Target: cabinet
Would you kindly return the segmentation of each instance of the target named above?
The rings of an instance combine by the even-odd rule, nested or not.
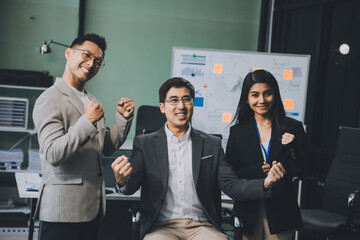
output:
[[[29,164],[36,156],[34,158],[34,153],[38,152],[38,145],[36,133],[32,119],[32,110],[35,102],[38,97],[46,88],[39,88],[15,86],[0,85],[0,97],[4,99],[15,99],[19,98],[23,99],[27,99],[28,105],[25,112],[26,114],[26,124],[18,127],[9,126],[7,129],[6,124],[2,124],[0,130],[0,220],[4,220],[4,218],[10,218],[14,215],[19,214],[25,214],[24,218],[28,218],[25,216],[30,213],[30,201],[24,198],[20,198],[16,187],[15,174],[17,172],[24,172],[29,171]],[[6,112],[0,110],[0,118],[3,122],[9,116],[4,114]],[[11,156],[21,162],[14,161],[9,163],[5,166],[7,160],[11,160]],[[40,171],[40,167],[38,164],[38,170],[35,167],[30,171]]]

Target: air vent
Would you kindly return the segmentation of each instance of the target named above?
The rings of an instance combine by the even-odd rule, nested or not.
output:
[[[28,109],[29,103],[28,99],[22,98],[18,98],[0,97],[0,130],[6,131],[27,130],[28,114]]]

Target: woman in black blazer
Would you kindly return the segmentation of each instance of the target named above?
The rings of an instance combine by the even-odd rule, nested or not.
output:
[[[238,178],[255,179],[265,178],[271,167],[280,162],[285,166],[286,175],[270,192],[269,196],[264,200],[235,201],[234,209],[243,221],[244,225],[244,238],[253,240],[268,239],[291,239],[294,229],[302,226],[302,221],[294,190],[292,186],[292,177],[301,173],[301,164],[305,158],[306,139],[302,123],[294,119],[286,117],[277,82],[272,74],[264,70],[256,70],[245,77],[239,102],[234,120],[236,124],[231,127],[226,150],[227,161],[233,166]]]

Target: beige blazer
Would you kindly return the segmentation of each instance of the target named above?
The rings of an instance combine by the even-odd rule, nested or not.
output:
[[[84,104],[75,93],[61,78],[57,78],[55,84],[40,95],[35,104],[33,112],[33,118],[38,134],[40,158],[42,163],[42,182],[36,214],[38,211],[40,220],[52,222],[82,222],[94,220],[102,203],[102,210],[101,214],[105,215],[105,193],[101,158],[102,154],[109,155],[116,149],[120,147],[125,140],[130,128],[132,119],[128,121],[116,112],[113,129],[106,128],[105,117],[98,121],[95,127],[84,114]],[[100,103],[95,97],[87,93],[89,99]]]

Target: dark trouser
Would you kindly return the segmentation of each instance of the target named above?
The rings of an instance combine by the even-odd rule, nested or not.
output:
[[[98,236],[99,224],[99,213],[98,216],[93,220],[89,222],[73,223],[49,222],[41,221],[40,226],[40,240],[97,240]]]

